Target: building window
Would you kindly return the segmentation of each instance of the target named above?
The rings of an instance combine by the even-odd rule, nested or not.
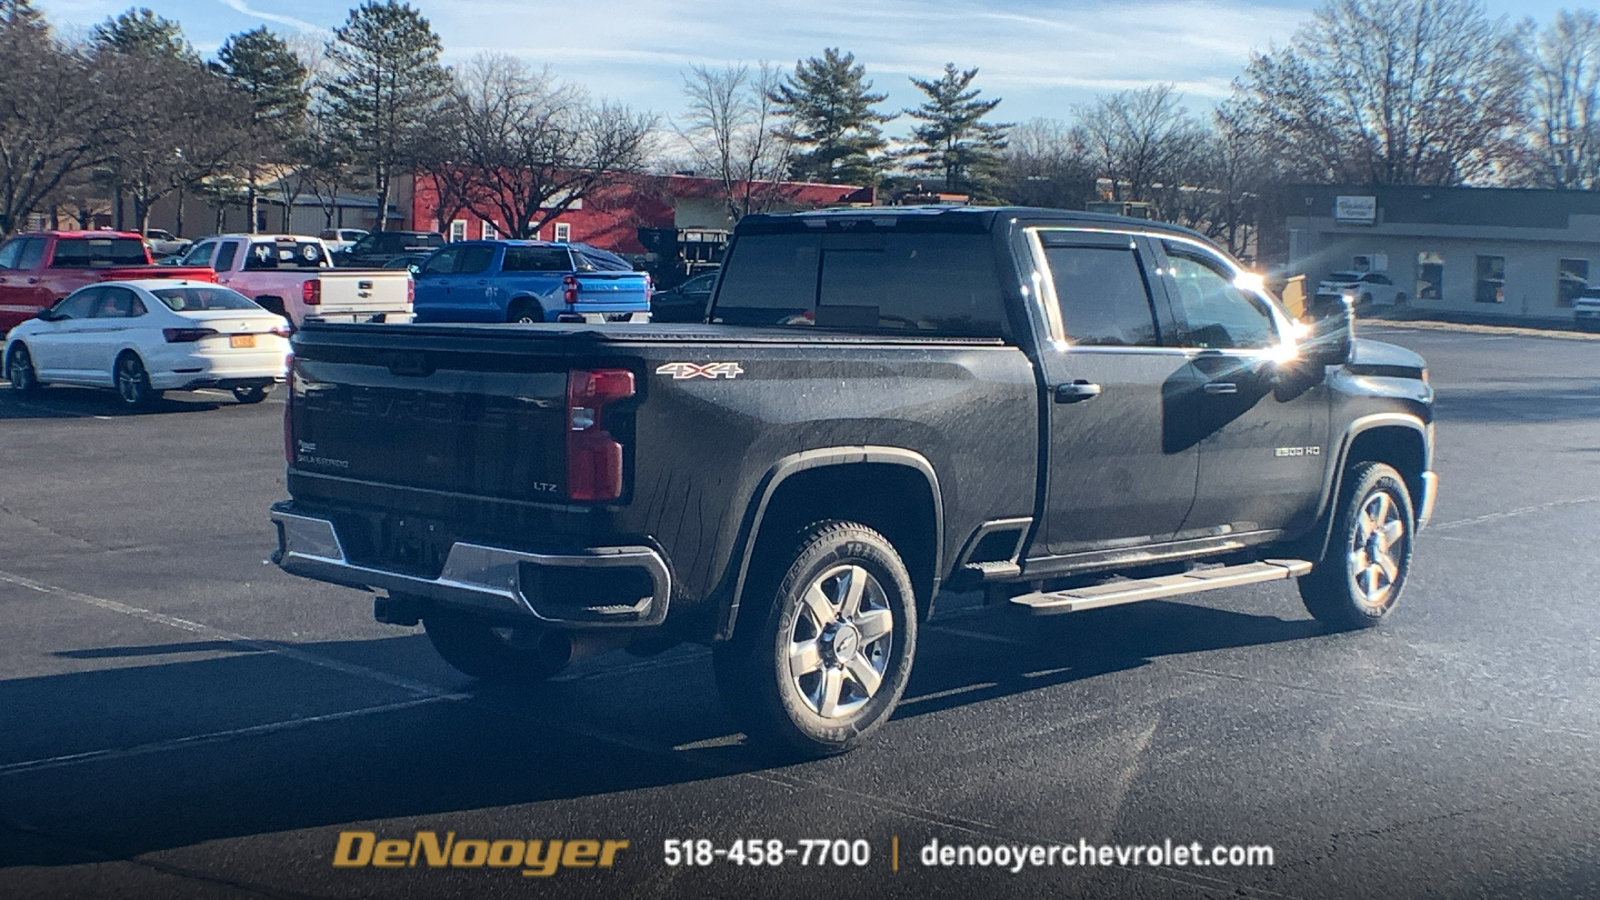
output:
[[[1476,256],[1476,287],[1475,298],[1478,303],[1504,303],[1505,258],[1501,256]]]
[[[1444,261],[1441,254],[1430,252],[1420,252],[1417,257],[1417,279],[1415,295],[1418,300],[1442,300]]]
[[[499,236],[497,229],[493,223],[489,221],[484,221],[481,223],[480,240],[497,240]]]
[[[571,240],[571,227],[569,223],[557,223],[553,226],[554,230],[554,241],[559,242],[567,242]]]
[[[462,219],[451,220],[449,232],[449,240],[452,242],[462,241],[466,239],[467,227],[467,222]]]
[[[1558,281],[1557,306],[1562,307],[1573,307],[1573,301],[1588,285],[1589,262],[1585,259],[1560,259],[1558,265]]]

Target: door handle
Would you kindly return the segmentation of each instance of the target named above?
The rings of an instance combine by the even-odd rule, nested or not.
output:
[[[27,284],[33,285],[38,283],[39,278],[30,278],[27,280]]]
[[[1102,385],[1079,379],[1073,382],[1059,385],[1055,388],[1055,403],[1075,403],[1090,400],[1102,394]]]
[[[1223,382],[1209,382],[1204,385],[1203,389],[1205,393],[1213,395],[1230,395],[1238,393],[1238,388],[1235,383]]]

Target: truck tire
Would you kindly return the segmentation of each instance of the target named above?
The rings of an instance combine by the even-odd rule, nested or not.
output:
[[[561,668],[549,664],[539,650],[540,632],[534,629],[504,627],[475,616],[434,609],[422,618],[425,631],[436,652],[452,667],[465,674],[486,682],[499,683],[531,683],[547,679]]]
[[[889,719],[908,681],[916,643],[915,599],[908,572],[893,546],[881,534],[860,523],[828,520],[805,529],[789,554],[769,563],[749,589],[732,640],[715,646],[713,656],[719,692],[751,740],[814,758],[851,750]]]
[[[507,322],[525,324],[542,322],[544,319],[541,307],[535,302],[527,298],[523,298],[512,302],[508,309],[507,316]]]
[[[1412,554],[1415,519],[1410,493],[1400,473],[1383,463],[1362,463],[1348,471],[1327,549],[1310,573],[1297,580],[1304,606],[1316,619],[1333,628],[1343,630],[1373,627],[1395,607],[1404,586]]]
[[[248,386],[239,386],[232,388],[232,393],[238,403],[243,404],[256,404],[264,401],[272,390],[271,386],[252,385]]]

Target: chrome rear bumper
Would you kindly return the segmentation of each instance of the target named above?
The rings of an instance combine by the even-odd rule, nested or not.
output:
[[[432,579],[355,564],[348,558],[332,521],[275,509],[270,515],[278,530],[279,546],[272,561],[290,574],[353,587],[381,589],[400,594],[422,597],[435,603],[509,617],[533,617],[546,622],[578,626],[649,626],[661,624],[667,614],[671,584],[669,569],[658,551],[644,546],[600,547],[572,553],[548,554],[504,549],[464,542],[453,542],[440,575]],[[535,587],[537,570],[612,570],[631,568],[644,571],[652,588],[648,597],[598,598],[585,615],[572,615],[572,598],[564,598],[561,611],[555,611]]]

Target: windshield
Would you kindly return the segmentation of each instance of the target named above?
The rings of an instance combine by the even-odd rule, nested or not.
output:
[[[242,295],[229,289],[220,287],[195,287],[158,288],[150,292],[169,308],[175,311],[232,310],[254,310],[262,308]]]

